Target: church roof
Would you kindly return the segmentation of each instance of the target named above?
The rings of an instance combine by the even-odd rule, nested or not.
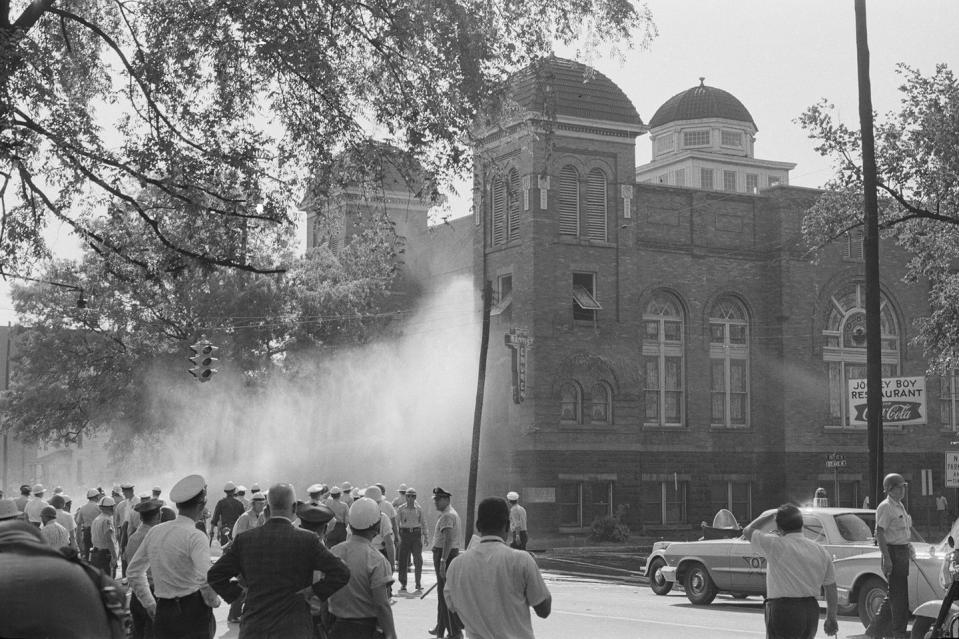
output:
[[[756,126],[751,114],[737,98],[724,90],[704,85],[705,78],[700,78],[701,84],[680,93],[667,100],[654,114],[649,124],[650,128],[656,128],[676,121],[719,118],[749,123]]]
[[[554,56],[550,56],[535,62],[516,73],[510,80],[509,97],[523,110],[558,116],[566,116],[623,123],[642,127],[643,123],[632,102],[618,86],[603,74],[582,63]]]

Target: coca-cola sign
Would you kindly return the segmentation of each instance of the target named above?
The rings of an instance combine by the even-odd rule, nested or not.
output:
[[[882,379],[883,398],[882,405],[882,423],[888,425],[927,424],[925,377],[897,377]],[[866,382],[865,378],[849,380],[849,413],[850,425],[867,425],[868,416]]]

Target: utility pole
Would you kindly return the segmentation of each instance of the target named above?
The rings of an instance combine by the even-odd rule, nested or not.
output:
[[[475,404],[467,495],[467,506],[464,547],[468,545],[474,529],[480,441],[482,413],[485,389],[486,368],[490,329],[490,320],[492,301],[492,283],[488,280],[484,284],[483,299],[483,316],[481,346],[479,356],[479,366]]]
[[[878,216],[877,186],[868,48],[865,0],[855,0],[855,9],[860,122],[862,150],[864,201],[864,249],[866,337],[867,371],[867,431],[869,466],[869,492],[872,508],[877,507],[881,497],[883,474],[882,385],[879,269]]]

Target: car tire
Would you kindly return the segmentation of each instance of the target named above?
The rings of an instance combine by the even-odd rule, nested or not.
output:
[[[686,572],[684,583],[687,598],[692,604],[704,606],[710,604],[715,598],[718,592],[717,588],[704,565],[697,562],[691,565]]]
[[[652,561],[647,572],[649,576],[651,590],[657,595],[665,595],[671,591],[673,583],[664,579],[661,573],[661,569],[666,565],[664,560],[657,558]]]
[[[932,627],[935,621],[935,620],[929,617],[921,617],[916,617],[910,634],[911,639],[925,639],[926,635]]]
[[[865,579],[859,586],[857,601],[858,613],[860,620],[867,629],[875,617],[882,602],[886,595],[888,588],[887,583],[879,577],[872,576]]]

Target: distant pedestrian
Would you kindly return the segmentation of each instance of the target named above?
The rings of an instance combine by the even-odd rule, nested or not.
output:
[[[315,533],[322,543],[326,535],[327,526],[330,521],[334,519],[334,513],[324,504],[316,505],[300,502],[295,509],[302,529]],[[324,617],[327,611],[326,604],[313,594],[310,587],[303,591],[311,612],[314,630],[314,639],[328,639],[328,627]],[[314,571],[314,581],[323,577],[322,571]]]
[[[309,503],[313,505],[318,505],[322,503],[327,492],[325,484],[316,483],[308,487],[307,492],[310,499]]]
[[[216,537],[221,547],[225,547],[229,543],[234,525],[245,509],[242,503],[235,497],[236,485],[230,481],[225,484],[223,489],[225,496],[219,500],[215,506],[210,523],[210,536],[211,540]]]
[[[124,557],[124,553],[128,539],[136,527],[131,521],[131,515],[134,514],[133,506],[139,503],[139,499],[134,492],[134,484],[127,482],[123,482],[120,486],[123,498],[117,502],[115,509],[115,522],[118,538],[120,551],[121,575],[126,578],[127,566],[127,561]],[[137,517],[137,525],[139,521]]]
[[[87,503],[79,507],[74,517],[77,528],[77,540],[81,558],[89,561],[92,548],[91,529],[93,522],[99,514],[99,501],[102,497],[101,493],[97,490],[92,488],[86,491]]]
[[[29,501],[31,496],[31,486],[28,484],[22,484],[19,488],[20,496],[15,499],[15,503],[18,509],[22,514],[25,510],[26,505]]]
[[[310,608],[302,592],[307,587],[321,600],[325,600],[349,581],[349,571],[343,563],[329,552],[314,533],[293,526],[296,498],[291,484],[276,484],[268,490],[268,501],[271,517],[264,525],[239,535],[208,572],[208,582],[229,603],[241,595],[241,587],[232,579],[242,575],[246,583],[246,601],[239,633],[240,639],[268,638],[287,639],[313,639],[313,624]],[[323,571],[323,579],[314,582],[314,571]]]
[[[42,527],[40,531],[41,535],[45,542],[53,548],[58,549],[70,546],[70,537],[68,531],[61,524],[57,522],[57,516],[56,509],[51,506],[45,506],[41,512]]]
[[[349,568],[349,580],[346,586],[331,597],[328,603],[333,620],[330,635],[330,639],[373,639],[379,636],[377,626],[381,629],[384,639],[396,639],[396,634],[390,602],[390,587],[393,581],[392,570],[387,561],[371,544],[371,540],[379,534],[383,515],[375,502],[368,498],[359,498],[351,505],[349,515],[351,534],[348,540],[335,546],[331,551]]]
[[[400,505],[397,511],[397,523],[400,537],[398,577],[400,584],[400,592],[407,592],[407,576],[411,557],[414,567],[415,591],[421,591],[421,580],[423,560],[423,548],[427,541],[427,525],[424,512],[416,502],[416,489],[411,487],[404,490],[405,503]]]
[[[504,637],[515,639],[530,639],[534,637],[529,609],[533,609],[541,619],[550,615],[552,598],[538,567],[529,553],[507,547],[506,542],[510,534],[510,507],[501,497],[483,499],[478,508],[476,527],[480,535],[479,543],[459,556],[448,568],[444,593],[449,609],[460,616],[470,639],[498,639]]]
[[[119,555],[119,549],[114,517],[115,500],[111,497],[102,497],[98,503],[99,514],[91,524],[91,542],[90,563],[101,570],[109,577],[114,577]]]
[[[212,639],[216,629],[212,608],[219,606],[219,599],[206,582],[207,571],[210,565],[210,550],[206,535],[194,526],[206,504],[206,482],[201,475],[189,475],[176,483],[169,492],[170,499],[176,504],[178,515],[175,520],[158,524],[148,531],[128,566],[129,580],[135,595],[153,620],[155,636],[159,639]],[[153,583],[152,592],[147,577],[148,570],[152,573]]]
[[[76,533],[77,525],[72,515],[65,510],[66,503],[63,495],[54,495],[50,500],[50,506],[55,509],[57,522],[67,531],[69,540],[67,545],[75,550],[79,549],[78,548]]]
[[[906,630],[909,614],[908,580],[910,559],[915,557],[915,551],[911,544],[912,519],[902,502],[906,489],[906,483],[903,477],[896,473],[890,473],[884,478],[883,487],[887,497],[877,506],[875,538],[882,555],[882,569],[888,583],[887,593],[874,620],[866,630],[866,634],[872,637],[895,636],[908,636]]]
[[[432,552],[437,581],[437,623],[433,629],[428,630],[429,634],[442,638],[448,630],[452,639],[460,639],[463,626],[457,614],[448,610],[444,594],[447,569],[459,553],[463,539],[462,525],[458,514],[451,504],[452,494],[440,487],[436,487],[433,491],[434,506],[440,514],[435,525]]]
[[[391,503],[393,507],[397,510],[406,503],[406,493],[408,489],[406,484],[401,483],[397,490],[398,496],[393,499]]]
[[[148,499],[137,504],[133,507],[140,519],[140,523],[136,531],[130,536],[125,551],[125,558],[128,564],[132,561],[136,553],[149,531],[160,522],[161,509],[163,502],[158,499]],[[131,596],[130,601],[130,611],[133,624],[131,639],[154,639],[153,620],[137,596]],[[154,593],[154,582],[152,576],[152,572],[148,570],[146,574],[150,590]]]
[[[266,504],[266,494],[259,492],[252,496],[250,508],[246,511],[237,519],[232,532],[232,538],[234,539],[240,534],[247,531],[262,525],[263,521],[261,517]]]
[[[154,486],[152,489],[152,499],[154,499],[159,500],[161,496],[162,492],[162,488],[158,486]]]
[[[509,505],[510,541],[510,547],[515,549],[526,550],[528,541],[527,513],[525,508],[519,504],[519,494],[513,490],[506,494]]]
[[[819,508],[824,508],[829,506],[829,504],[826,490],[822,486],[816,489],[814,496],[813,506]]]
[[[326,545],[330,548],[341,542],[346,540],[347,534],[348,515],[349,507],[346,503],[341,500],[342,491],[339,486],[333,486],[330,491],[330,497],[326,500],[325,504],[334,513],[335,521],[328,524],[328,530],[326,538]]]
[[[246,496],[247,491],[246,487],[242,485],[238,485],[236,489],[236,493],[235,497],[242,503],[244,508],[244,512],[250,509],[250,500]]]
[[[349,481],[346,481],[341,484],[342,496],[342,500],[348,507],[351,505],[354,498],[353,493],[354,488]]]
[[[767,558],[765,619],[768,639],[812,639],[816,636],[820,611],[817,599],[821,591],[825,592],[827,611],[823,629],[826,636],[838,633],[837,611],[838,599],[835,576],[831,554],[822,546],[803,535],[803,515],[795,505],[786,504],[779,507],[775,514],[776,525],[781,535],[760,532],[756,529],[766,523],[768,518],[749,525],[743,530],[743,535],[757,551],[762,552]]]
[[[936,507],[939,525],[940,529],[945,529],[949,526],[948,517],[948,501],[941,491],[940,491],[936,498]]]
[[[383,499],[383,493],[381,488],[377,484],[367,488],[364,494],[367,498],[372,499],[377,505],[384,517],[379,535],[373,538],[372,542],[374,547],[382,552],[389,562],[392,570],[396,567],[396,548],[394,540],[394,525],[389,513],[393,513],[395,518],[395,512],[390,504]]]
[[[25,506],[24,513],[27,521],[35,526],[39,528],[41,524],[41,510],[50,504],[44,499],[45,489],[42,484],[37,484],[32,487],[31,496]]]

